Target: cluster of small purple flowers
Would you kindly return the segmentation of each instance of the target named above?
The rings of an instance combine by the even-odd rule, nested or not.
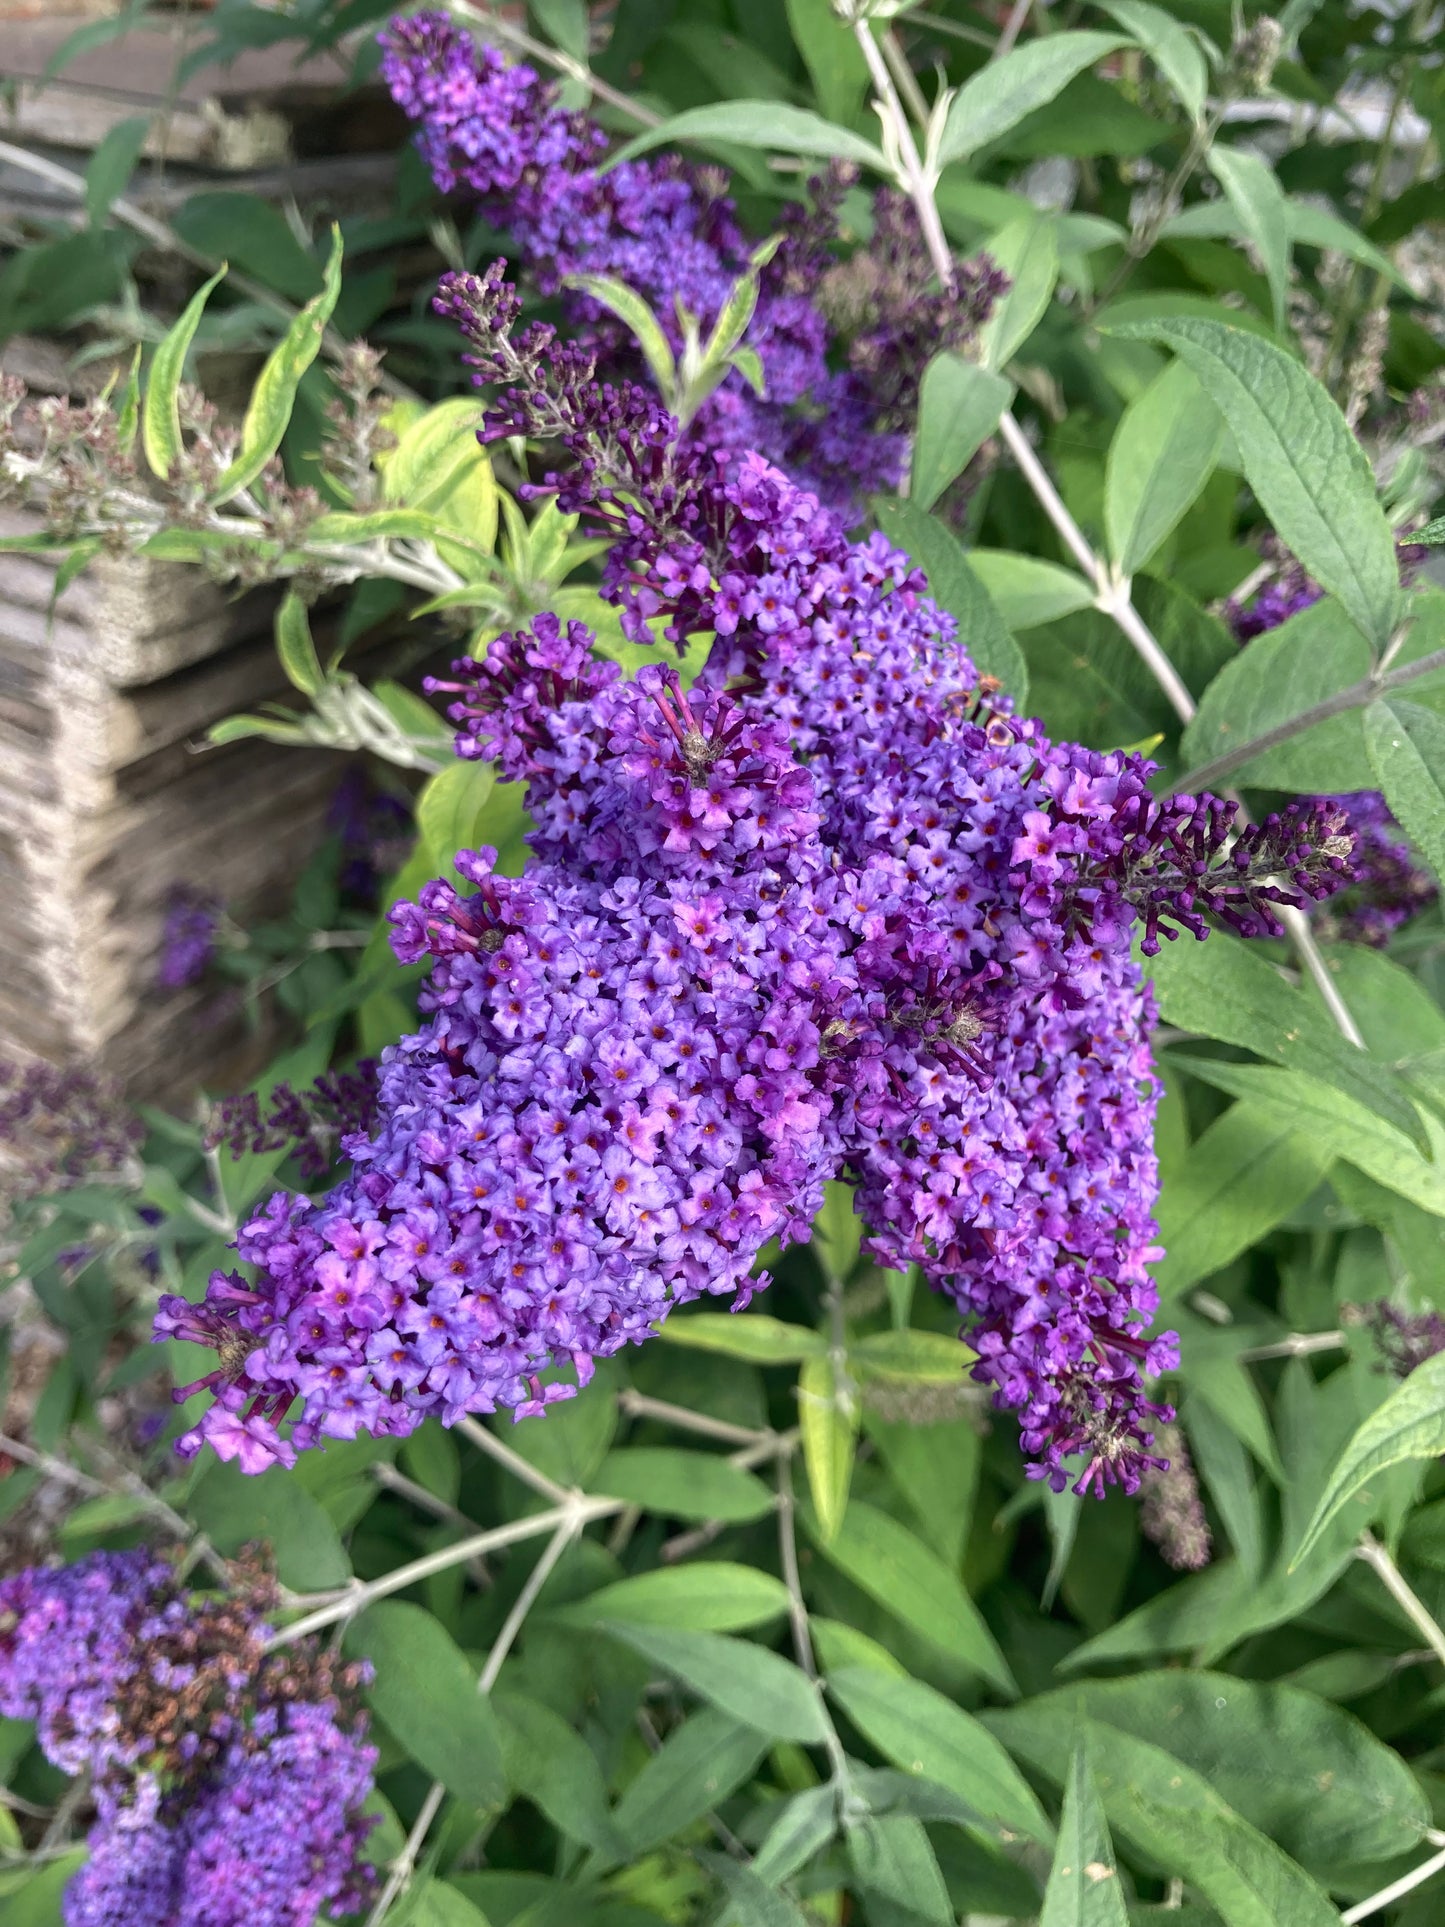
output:
[[[1349,882],[1312,914],[1315,927],[1324,938],[1384,947],[1395,931],[1437,900],[1440,888],[1432,875],[1424,869],[1379,791],[1361,791],[1311,800],[1340,808],[1355,846]],[[1296,563],[1290,562],[1246,604],[1229,602],[1225,612],[1236,639],[1243,644],[1275,628],[1321,599],[1323,591]],[[1402,553],[1402,561],[1408,568],[1409,556]]]
[[[217,933],[224,907],[211,893],[183,883],[173,890],[167,905],[162,931],[162,945],[156,980],[163,989],[175,990],[191,986],[203,977],[215,954]]]
[[[1387,1368],[1398,1377],[1405,1378],[1428,1359],[1445,1350],[1445,1314],[1432,1309],[1413,1314],[1384,1299],[1361,1304],[1344,1304],[1340,1311],[1341,1324],[1365,1328],[1372,1337]]]
[[[12,1189],[11,1176],[19,1180],[18,1188],[30,1194],[63,1189],[90,1177],[109,1177],[124,1171],[135,1157],[145,1130],[113,1080],[85,1065],[62,1067],[39,1060],[27,1063],[0,1059],[0,1196]]]
[[[221,1099],[205,1136],[208,1150],[224,1144],[233,1157],[279,1151],[295,1156],[302,1177],[309,1182],[319,1178],[334,1163],[337,1144],[348,1135],[371,1132],[377,1120],[377,1063],[363,1058],[352,1071],[328,1071],[299,1093],[286,1081],[274,1086],[264,1101],[255,1091],[233,1094]]]
[[[1213,798],[1154,804],[1142,758],[1052,744],[980,677],[918,572],[880,536],[850,544],[838,519],[756,455],[731,464],[677,453],[675,426],[651,404],[580,383],[575,355],[540,335],[513,361],[524,373],[493,421],[556,419],[558,366],[581,453],[591,405],[614,447],[570,484],[575,502],[617,533],[608,579],[634,633],[713,631],[710,660],[690,693],[659,665],[626,682],[581,626],[541,617],[447,681],[462,756],[486,756],[528,787],[533,861],[521,880],[495,876],[492,851],[459,853],[466,894],[439,880],[393,914],[402,961],[431,958],[423,1028],[384,1055],[377,1134],[346,1142],[354,1173],[318,1204],[281,1193],[243,1229],[237,1247],[257,1276],[214,1273],[204,1304],[163,1299],[157,1330],[215,1347],[214,1401],[181,1449],[211,1445],[253,1471],[317,1442],[507,1406],[532,1413],[573,1388],[543,1372],[569,1357],[578,1376],[701,1293],[749,1299],[762,1246],[806,1238],[827,1178],[848,1176],[879,1264],[921,1267],[970,1320],[977,1374],[1019,1417],[1033,1472],[1058,1486],[1137,1488],[1158,1419],[1145,1382],[1174,1362],[1172,1338],[1151,1338],[1155,1085],[1147,1043],[1153,1008],[1130,952],[1130,924],[1142,905],[1149,937],[1204,934],[1203,910],[1247,928],[1277,929],[1270,905],[1333,887],[1348,854],[1333,812],[1296,811],[1266,827],[1240,862],[1224,849],[1230,816]],[[448,291],[489,301],[470,334],[498,357],[516,310],[492,276]],[[615,475],[631,452],[631,500]]]
[[[242,1573],[236,1592],[186,1596],[167,1562],[136,1552],[92,1554],[68,1568],[26,1570],[0,1583],[0,1713],[37,1722],[41,1750],[63,1772],[90,1775],[95,1809],[88,1859],[65,1890],[66,1927],[309,1927],[320,1911],[337,1918],[366,1904],[374,1874],[358,1857],[372,1822],[361,1816],[377,1760],[354,1700],[366,1672],[299,1645],[267,1656],[263,1613],[275,1600],[261,1577]]]
[[[675,155],[626,161],[604,170],[608,137],[594,122],[557,104],[556,90],[534,71],[476,43],[446,14],[423,13],[391,23],[381,69],[395,100],[417,125],[420,149],[442,191],[467,190],[514,240],[542,291],[552,293],[572,274],[606,275],[623,281],[649,303],[676,351],[681,346],[678,301],[709,328],[749,264],[751,252],[718,169],[690,166]],[[1008,280],[988,261],[964,264],[957,295],[930,289],[931,268],[909,204],[898,195],[882,195],[877,206],[883,245],[871,253],[867,287],[853,287],[831,248],[846,174],[837,170],[812,185],[814,210],[796,204],[783,218],[781,246],[761,273],[759,302],[747,340],[761,357],[766,394],[760,399],[734,374],[704,406],[694,433],[713,450],[762,452],[839,507],[855,502],[861,490],[891,486],[901,472],[912,401],[926,360],[943,348],[962,348],[974,337]],[[628,344],[619,324],[590,298],[573,295],[572,316],[612,359]],[[857,310],[845,368],[830,367],[830,313],[842,319]]]

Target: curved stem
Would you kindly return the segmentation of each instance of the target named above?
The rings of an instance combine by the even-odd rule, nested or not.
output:
[[[824,1744],[832,1769],[834,1782],[841,1790],[848,1787],[851,1777],[848,1759],[827,1706],[812,1640],[806,1604],[802,1591],[796,1539],[796,1507],[792,1482],[791,1454],[779,1452],[777,1464],[780,1566],[789,1597],[790,1628],[797,1663],[816,1689],[824,1723]]]
[[[578,1496],[570,1497],[567,1504],[496,1528],[492,1528],[445,1547],[368,1582],[355,1584],[313,1611],[274,1634],[267,1643],[267,1650],[277,1649],[324,1628],[357,1615],[375,1601],[475,1557],[563,1527],[576,1531],[586,1524],[624,1511],[626,1501]]]
[[[1445,1868],[1445,1851],[1442,1851],[1407,1874],[1401,1877],[1382,1890],[1342,1912],[1340,1921],[1352,1924],[1366,1919],[1409,1893]]]
[[[1367,1530],[1361,1535],[1355,1554],[1372,1568],[1392,1597],[1441,1662],[1445,1665],[1445,1632],[1411,1588],[1386,1548],[1371,1531]]]
[[[1179,779],[1179,788],[1187,792],[1208,788],[1247,765],[1258,756],[1300,734],[1319,723],[1356,708],[1365,707],[1378,696],[1445,669],[1445,649],[1437,650],[1397,669],[1375,672],[1207,763],[1191,769]]]
[[[478,1681],[477,1692],[484,1696],[491,1693],[506,1658],[553,1568],[579,1529],[570,1521],[560,1525],[534,1566],[496,1638]],[[400,1853],[394,1861],[387,1881],[367,1919],[366,1927],[379,1927],[393,1904],[411,1880],[423,1844],[447,1791],[441,1781],[434,1781]]]

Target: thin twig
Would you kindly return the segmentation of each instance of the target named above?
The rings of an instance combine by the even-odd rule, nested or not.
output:
[[[154,217],[129,198],[120,195],[111,204],[111,214],[158,249],[179,256],[209,275],[222,266],[220,259],[190,245],[172,226]],[[87,192],[85,176],[7,141],[0,141],[0,159],[36,176],[83,202]],[[289,323],[299,309],[259,281],[232,268],[228,273],[228,285]],[[378,380],[385,391],[400,399],[419,399],[413,389],[382,369]],[[323,337],[325,347],[334,355],[346,349],[346,338],[328,325]]]
[[[573,1494],[540,1470],[473,1418],[465,1417],[457,1422],[456,1430],[534,1491],[547,1498],[555,1505],[567,1505]]]
[[[1380,1891],[1342,1912],[1340,1918],[1343,1923],[1356,1923],[1369,1917],[1415,1889],[1445,1868],[1444,1850]]]
[[[1301,1358],[1322,1352],[1340,1349],[1347,1341],[1344,1332],[1338,1331],[1308,1334],[1293,1333],[1281,1340],[1242,1350],[1237,1355],[1239,1362],[1256,1362],[1278,1358]]]
[[[577,1529],[592,1521],[610,1517],[623,1509],[625,1501],[576,1496],[563,1506],[485,1531],[411,1562],[373,1580],[351,1586],[311,1612],[275,1633],[267,1643],[267,1651],[276,1649],[364,1611],[373,1602],[477,1556],[572,1524]]]
[[[223,1582],[230,1583],[230,1569],[202,1535],[170,1505],[149,1489],[136,1474],[118,1466],[115,1479],[108,1483],[69,1464],[66,1460],[0,1433],[0,1450],[19,1462],[33,1466],[47,1476],[94,1497],[131,1496],[141,1508],[179,1540],[194,1549],[195,1557],[203,1559]]]
[[[772,1446],[778,1436],[770,1431],[746,1427],[647,1396],[628,1388],[619,1394],[619,1405],[624,1414],[636,1418],[649,1418],[723,1442],[739,1446]]]
[[[590,67],[562,50],[537,39],[524,29],[498,14],[482,11],[461,0],[446,0],[447,8],[454,16],[479,32],[550,67],[555,71],[575,81],[644,128],[653,128],[662,124],[663,117],[616,89],[593,73]]]
[[[779,1544],[782,1575],[789,1597],[790,1628],[797,1663],[815,1687],[824,1722],[824,1743],[832,1768],[834,1781],[840,1790],[848,1787],[851,1777],[848,1759],[829,1711],[816,1661],[805,1599],[802,1590],[796,1539],[796,1508],[792,1483],[791,1455],[779,1455],[777,1469]]]
[[[1014,0],[1014,4],[1000,33],[991,58],[1001,58],[1012,50],[1026,22],[1034,0]]]
[[[1399,1606],[1441,1662],[1445,1665],[1445,1633],[1410,1586],[1384,1545],[1368,1529],[1361,1535],[1355,1554],[1371,1567]]]
[[[912,68],[892,26],[883,28],[880,37],[881,50],[915,124],[922,130],[926,130],[929,119],[929,108]]]
[[[503,1664],[553,1568],[579,1529],[571,1521],[560,1524],[530,1573],[495,1640],[478,1681],[477,1692],[488,1696],[494,1687]],[[402,1849],[393,1864],[386,1883],[368,1917],[366,1927],[379,1927],[393,1904],[411,1880],[423,1844],[447,1791],[441,1781],[434,1781]]]
[[[1242,768],[1259,756],[1322,722],[1354,709],[1365,707],[1377,697],[1445,669],[1445,648],[1429,653],[1404,666],[1373,673],[1204,764],[1191,769],[1179,779],[1179,787],[1190,794],[1208,788]]]

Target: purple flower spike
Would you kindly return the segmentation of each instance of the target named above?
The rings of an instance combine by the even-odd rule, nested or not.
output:
[[[1300,826],[1264,825],[1242,860],[1212,800],[1155,803],[1140,759],[1052,744],[981,678],[912,566],[879,535],[854,545],[816,500],[752,457],[732,476],[694,471],[692,493],[632,499],[628,564],[613,593],[670,608],[675,628],[715,632],[711,660],[688,692],[659,664],[627,682],[579,626],[542,616],[445,679],[462,755],[495,757],[503,775],[527,782],[533,859],[522,879],[497,877],[490,850],[458,854],[459,882],[438,880],[394,914],[398,955],[430,961],[422,1029],[384,1055],[374,1136],[349,1143],[355,1172],[318,1204],[280,1194],[241,1230],[253,1285],[218,1272],[202,1308],[167,1298],[156,1328],[214,1346],[213,1406],[183,1442],[261,1465],[358,1429],[404,1435],[430,1415],[543,1410],[599,1359],[646,1337],[671,1307],[706,1294],[747,1302],[763,1244],[805,1238],[829,1177],[849,1177],[878,1263],[920,1266],[968,1320],[978,1376],[1019,1416],[1036,1475],[1098,1491],[1163,1465],[1151,1437],[1168,1415],[1144,1386],[1174,1362],[1173,1339],[1148,1337],[1154,1301],[1152,1006],[1129,950],[1134,916],[1254,916],[1265,864],[1310,874]],[[694,536],[678,536],[678,503],[692,503]]]
[[[237,1570],[238,1589],[229,1595],[184,1595],[167,1563],[142,1552],[92,1554],[67,1569],[23,1571],[0,1584],[0,1713],[37,1720],[41,1750],[65,1772],[91,1775],[96,1808],[89,1858],[65,1890],[66,1927],[309,1927],[320,1912],[333,1919],[368,1904],[375,1876],[359,1855],[373,1822],[362,1817],[377,1759],[354,1701],[369,1674],[304,1643],[267,1655],[265,1612],[275,1605],[275,1589],[263,1577]]]
[[[602,170],[609,142],[598,125],[559,106],[556,87],[471,38],[443,13],[395,19],[383,37],[382,74],[400,108],[417,124],[417,144],[441,191],[472,193],[489,220],[507,232],[544,294],[582,273],[619,278],[646,300],[677,353],[683,344],[679,303],[709,331],[750,262],[752,243],[740,228],[721,171],[669,156],[647,156]],[[781,245],[761,272],[759,300],[747,340],[761,358],[766,392],[760,398],[734,373],[703,406],[691,435],[696,443],[734,459],[759,448],[841,510],[900,478],[921,372],[935,352],[968,347],[1009,282],[986,257],[961,265],[956,294],[938,288],[916,219],[906,198],[888,190],[875,197],[875,245],[841,262],[834,252],[839,206],[854,174],[837,166],[810,185],[813,207],[793,204],[780,215]],[[569,316],[587,352],[611,365],[633,366],[637,352],[622,324],[591,298],[569,292]],[[843,367],[835,325],[848,337]]]

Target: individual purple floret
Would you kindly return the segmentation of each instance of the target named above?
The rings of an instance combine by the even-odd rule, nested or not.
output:
[[[276,1603],[273,1586],[238,1570],[238,1589],[227,1595],[186,1595],[165,1561],[139,1551],[92,1554],[69,1568],[28,1570],[0,1583],[0,1712],[37,1721],[41,1749],[57,1767],[91,1777],[96,1809],[88,1860],[65,1890],[66,1927],[309,1927],[320,1911],[332,1919],[366,1904],[374,1874],[358,1857],[372,1822],[360,1816],[377,1762],[354,1698],[367,1673],[302,1642],[268,1656],[264,1613]]]
[[[1383,948],[1395,931],[1438,899],[1439,884],[1420,862],[1380,792],[1372,790],[1303,799],[1307,807],[1336,809],[1354,845],[1349,878],[1339,878],[1312,914],[1315,929],[1325,940],[1350,941]],[[1237,640],[1243,643],[1277,627],[1320,599],[1324,591],[1295,563],[1291,562],[1246,605],[1230,602],[1224,610]],[[1410,556],[1402,549],[1401,564],[1408,574]]]
[[[603,171],[609,140],[595,123],[558,105],[556,87],[472,38],[444,13],[395,19],[384,37],[383,75],[399,106],[418,125],[417,143],[441,191],[466,190],[515,242],[543,293],[582,273],[619,278],[648,302],[677,352],[683,343],[676,305],[681,302],[708,330],[749,265],[752,245],[739,227],[722,172],[668,155],[625,161]],[[694,436],[709,448],[734,454],[759,449],[840,509],[899,478],[921,370],[937,351],[967,347],[1008,282],[988,261],[964,264],[958,293],[938,291],[911,206],[895,193],[879,197],[877,248],[867,251],[874,270],[836,260],[837,205],[851,176],[838,169],[813,186],[814,208],[792,205],[781,218],[782,245],[761,273],[759,302],[747,339],[762,359],[766,392],[761,399],[735,374],[704,405]],[[592,299],[573,293],[570,310],[593,347],[636,360],[625,330]],[[833,367],[830,314],[848,327],[848,366]]]
[[[162,933],[162,947],[157,970],[157,981],[163,989],[175,990],[191,986],[203,977],[215,954],[217,933],[223,914],[223,906],[212,894],[188,885],[178,885],[172,892],[167,906]]]

